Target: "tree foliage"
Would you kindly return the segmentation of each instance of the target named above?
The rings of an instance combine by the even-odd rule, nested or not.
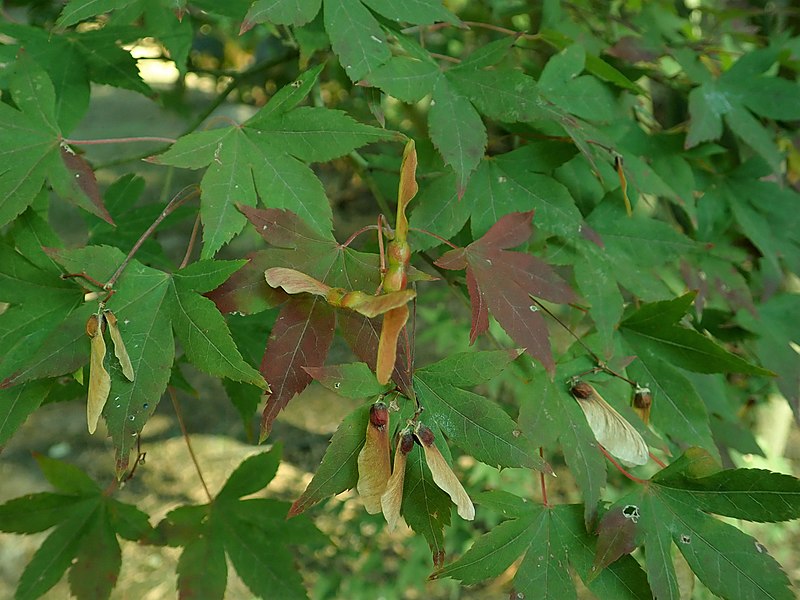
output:
[[[39,455],[38,464],[55,491],[15,498],[0,507],[0,530],[24,535],[51,530],[20,578],[16,598],[39,598],[68,571],[71,592],[78,598],[109,598],[123,562],[119,539],[182,548],[176,574],[179,597],[222,598],[231,564],[251,592],[260,597],[307,598],[309,574],[297,569],[294,548],[323,549],[331,543],[311,521],[323,500],[355,488],[394,527],[401,519],[429,545],[432,577],[479,585],[513,568],[512,592],[519,598],[575,598],[577,577],[599,598],[684,598],[675,566],[682,560],[713,594],[732,599],[793,598],[792,583],[764,545],[720,517],[771,523],[800,518],[800,479],[760,469],[735,468],[735,455],[760,451],[745,419],[752,405],[780,392],[800,420],[800,294],[800,148],[800,41],[797,12],[781,2],[735,10],[728,2],[570,2],[393,0],[195,0],[71,0],[10,7],[0,26],[0,449],[44,402],[67,402],[112,438],[116,479],[105,489],[74,466]],[[186,386],[182,371],[191,367],[220,380],[246,426],[260,409],[260,442],[273,441],[273,422],[313,381],[360,405],[341,421],[306,489],[293,504],[260,496],[282,462],[280,446],[244,460],[207,504],[179,506],[158,522],[112,496],[137,470],[149,420],[164,394]],[[101,85],[135,92],[192,122],[177,139],[163,138],[157,120],[143,138],[79,139]],[[160,89],[142,77],[130,49],[145,45],[176,70],[176,83]],[[332,184],[332,172],[371,199],[361,227],[338,227],[343,191]],[[161,200],[151,200],[139,159],[192,182],[181,191],[168,176]],[[145,143],[142,155],[106,164],[91,155],[91,145]],[[507,468],[538,481],[501,491],[475,475]],[[546,494],[556,470],[577,486],[573,500],[562,504]],[[184,90],[200,77],[216,90],[197,114]],[[336,339],[353,351],[349,363],[330,358]],[[223,102],[242,109],[236,119],[211,117]],[[475,542],[455,548],[444,534],[451,528]],[[78,232],[64,229],[62,215],[84,223]],[[176,257],[166,238],[186,249]]]

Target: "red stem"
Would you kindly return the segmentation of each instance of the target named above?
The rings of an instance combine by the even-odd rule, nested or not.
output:
[[[653,454],[652,452],[648,452],[651,459],[659,465],[662,469],[667,467],[667,465]]]
[[[340,245],[341,248],[345,248],[349,246],[358,236],[368,231],[373,230],[379,229],[378,225],[367,225],[358,230],[351,235],[344,243]]]
[[[459,249],[459,247],[455,245],[446,239],[438,235],[426,230],[418,228],[410,227],[409,230],[424,234],[432,237],[438,240],[454,249]]]
[[[73,145],[101,145],[121,143],[152,142],[161,142],[171,144],[175,143],[176,140],[172,138],[149,136],[143,136],[141,137],[109,138],[90,140],[75,140],[67,138],[62,139],[62,143]]]
[[[631,474],[616,461],[606,450],[602,445],[598,444],[598,447],[608,460],[614,465],[616,469],[629,479],[637,483],[642,484],[648,483],[645,480],[638,478]]]

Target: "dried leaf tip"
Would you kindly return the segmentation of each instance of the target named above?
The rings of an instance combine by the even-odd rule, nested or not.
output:
[[[400,518],[400,511],[402,501],[407,458],[414,446],[414,438],[409,430],[405,430],[399,436],[395,452],[392,474],[380,499],[381,506],[389,531],[394,530]]]
[[[111,381],[110,376],[105,368],[104,363],[106,352],[106,347],[102,332],[103,326],[103,313],[91,315],[87,321],[86,326],[87,335],[91,338],[90,346],[90,371],[87,402],[87,421],[89,434],[94,434],[101,414],[110,393]]]
[[[366,431],[365,443],[358,456],[357,462],[359,475],[357,490],[363,500],[368,513],[375,514],[381,512],[381,497],[386,489],[391,473],[388,432],[389,416],[387,406],[382,402],[377,402],[371,406]]]
[[[458,513],[464,520],[473,520],[475,516],[474,506],[470,498],[435,444],[435,437],[432,431],[422,423],[418,423],[415,432],[415,436],[425,452],[426,461],[436,485],[448,494],[457,507]]]
[[[109,327],[109,331],[114,347],[115,355],[119,362],[124,376],[130,381],[134,381],[134,370],[121,335],[116,316],[110,311],[104,311],[104,316]]]
[[[649,424],[650,413],[652,404],[652,395],[650,389],[646,387],[642,387],[637,385],[633,396],[632,407],[646,425]]]
[[[649,451],[647,445],[639,433],[612,406],[608,404],[592,386],[584,382],[579,381],[572,384],[570,390],[578,402],[597,441],[611,454],[617,458],[626,466],[636,466],[646,464],[649,456]]]

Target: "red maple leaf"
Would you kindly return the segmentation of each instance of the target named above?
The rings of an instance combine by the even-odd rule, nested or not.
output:
[[[452,270],[466,269],[467,284],[472,307],[471,343],[488,328],[489,310],[516,343],[544,365],[552,373],[555,367],[551,352],[547,327],[542,314],[531,300],[530,296],[558,303],[574,302],[575,294],[565,281],[546,263],[530,254],[506,250],[524,243],[533,233],[532,221],[533,211],[505,215],[481,238],[464,248],[447,252],[435,263],[440,267]]]

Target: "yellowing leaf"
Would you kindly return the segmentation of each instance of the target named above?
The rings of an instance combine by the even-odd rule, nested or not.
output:
[[[364,503],[368,513],[375,514],[381,512],[381,497],[386,489],[391,472],[389,451],[388,428],[389,417],[386,405],[382,402],[376,402],[371,408],[366,430],[366,438],[365,443],[358,456],[357,460],[359,477],[357,485],[357,489]]]
[[[639,433],[610,405],[602,398],[592,386],[584,382],[577,382],[571,387],[571,392],[578,402],[598,442],[611,454],[628,466],[642,465],[647,463],[649,454],[648,447]]]
[[[87,322],[86,330],[91,339],[90,362],[90,372],[87,405],[87,418],[88,430],[91,435],[95,432],[99,419],[108,397],[111,386],[110,376],[104,366],[104,361],[106,353],[106,346],[103,338],[102,327],[103,316],[102,315],[92,315]]]
[[[435,444],[433,432],[423,424],[419,422],[416,432],[416,436],[423,448],[427,464],[430,470],[436,485],[448,494],[457,507],[458,513],[464,520],[473,520],[475,516],[474,505],[459,481]]]
[[[115,355],[119,361],[124,376],[130,381],[134,381],[134,374],[133,367],[119,329],[116,316],[110,311],[104,311],[104,315],[109,328],[110,335],[114,346]]]
[[[268,284],[272,287],[282,287],[288,294],[310,293],[315,295],[326,296],[331,289],[331,287],[297,270],[288,268],[276,267],[265,270],[265,278]]]
[[[409,315],[409,311],[407,306],[403,305],[384,314],[380,338],[378,348],[376,370],[376,376],[379,383],[384,384],[388,383],[395,365],[398,338],[408,319]]]
[[[409,431],[400,435],[396,448],[392,474],[380,499],[381,507],[390,532],[394,530],[400,517],[400,511],[402,500],[407,458],[414,446],[413,436]]]
[[[376,296],[359,291],[347,292],[339,298],[334,297],[335,287],[328,296],[328,302],[334,306],[348,308],[367,317],[372,318],[405,305],[416,296],[416,292],[412,290],[404,290],[382,294]]]
[[[401,165],[396,224],[395,239],[399,242],[405,242],[408,230],[408,221],[405,212],[406,207],[410,201],[416,194],[418,190],[418,186],[415,177],[417,165],[417,157],[414,140],[410,139],[406,144]]]

